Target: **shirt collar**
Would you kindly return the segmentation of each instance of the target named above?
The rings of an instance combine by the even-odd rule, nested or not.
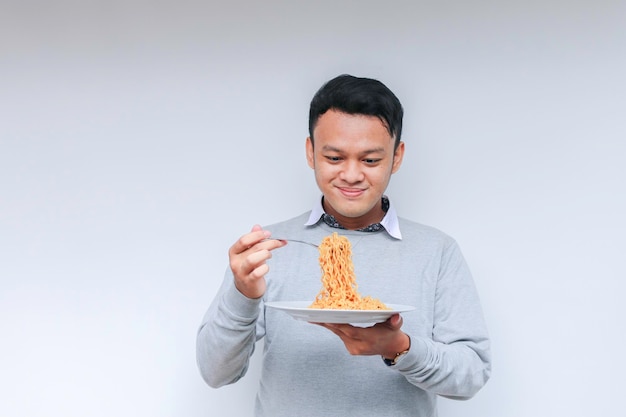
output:
[[[391,200],[389,200],[389,209],[383,218],[380,223],[388,234],[394,238],[401,240],[402,236],[400,230],[398,216]],[[311,226],[317,224],[322,216],[325,212],[322,205],[322,198],[318,198],[315,202],[305,226]]]

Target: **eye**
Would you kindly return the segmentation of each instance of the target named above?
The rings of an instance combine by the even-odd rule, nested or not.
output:
[[[338,162],[342,160],[342,158],[338,156],[332,156],[328,155],[330,156],[325,156],[326,159],[331,162]]]
[[[363,159],[363,162],[368,165],[374,165],[380,162],[382,160],[379,158],[365,158],[367,159]]]

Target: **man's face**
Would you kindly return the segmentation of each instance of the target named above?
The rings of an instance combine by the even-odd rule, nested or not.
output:
[[[319,118],[313,132],[314,136],[314,145],[309,137],[306,143],[307,160],[310,167],[314,169],[317,184],[324,196],[324,209],[338,220],[341,225],[349,229],[358,229],[380,221],[384,215],[381,206],[381,199],[391,177],[400,167],[404,151],[404,144],[400,143],[394,153],[394,140],[381,120],[375,116],[351,115],[330,109]]]

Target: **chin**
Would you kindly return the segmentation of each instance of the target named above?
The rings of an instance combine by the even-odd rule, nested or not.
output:
[[[367,209],[366,211],[360,210],[337,210],[337,211],[340,215],[345,217],[348,218],[359,218],[364,216],[368,214],[369,212]]]
[[[344,199],[335,199],[331,200],[327,199],[327,202],[338,214],[347,218],[357,218],[365,216],[373,210],[376,206],[378,199],[370,203],[372,204],[366,204],[362,201],[352,201]]]

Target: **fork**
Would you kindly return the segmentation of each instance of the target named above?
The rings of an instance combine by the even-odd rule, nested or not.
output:
[[[318,245],[310,242],[294,239],[289,239],[277,237],[271,237],[267,239],[270,240],[281,240],[291,242],[295,242],[305,244],[318,248]]]

